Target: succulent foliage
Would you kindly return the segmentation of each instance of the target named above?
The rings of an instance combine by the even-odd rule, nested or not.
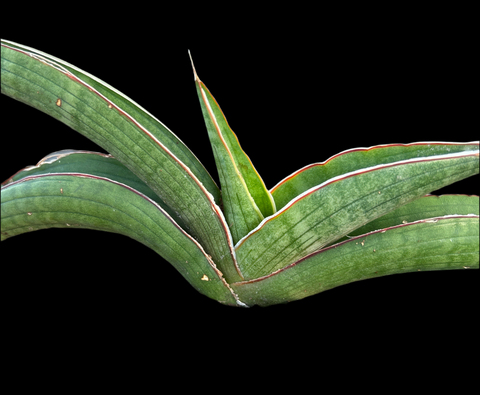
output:
[[[479,196],[455,195],[432,196],[430,192],[479,173],[479,143],[427,142],[381,145],[344,151],[323,162],[307,166],[290,175],[269,190],[239,143],[217,102],[194,70],[195,84],[217,167],[221,189],[217,186],[209,173],[182,141],[154,116],[108,84],[68,63],[31,48],[2,39],[1,58],[2,93],[51,115],[93,141],[110,154],[67,150],[49,154],[36,165],[22,169],[2,184],[1,201],[2,212],[1,233],[2,240],[27,232],[49,228],[86,228],[123,234],[146,245],[172,264],[193,287],[203,294],[222,303],[238,306],[268,305],[297,300],[349,282],[392,274],[429,270],[479,268]]]

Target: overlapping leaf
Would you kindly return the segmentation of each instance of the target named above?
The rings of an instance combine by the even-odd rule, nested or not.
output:
[[[231,236],[220,209],[216,204],[219,200],[219,192],[205,169],[177,137],[163,125],[135,103],[103,82],[67,63],[33,49],[2,40],[2,93],[28,104],[60,120],[98,144],[126,166],[142,180],[169,206],[180,216],[189,230],[202,244],[229,280],[241,279],[235,263]]]
[[[2,92],[52,115],[94,141],[114,156],[88,152],[64,151],[51,154],[35,166],[24,169],[2,184],[2,240],[26,232],[51,227],[96,229],[127,235],[150,247],[174,265],[195,288],[209,297],[231,305],[266,305],[298,299],[349,282],[389,274],[420,270],[436,270],[478,267],[478,197],[456,195],[436,197],[423,195],[479,172],[478,143],[428,143],[394,144],[348,150],[320,163],[305,167],[282,181],[269,192],[230,128],[217,102],[195,73],[196,86],[222,185],[222,195],[208,173],[196,158],[170,130],[136,103],[98,79],[61,60],[24,46],[2,40]],[[226,221],[219,206],[221,202],[225,211]]]
[[[253,280],[233,284],[232,287],[242,300],[249,305],[257,304],[264,306],[296,300],[351,282],[393,274],[422,271],[479,268],[478,254],[479,220],[478,216],[448,216],[450,217],[432,218],[382,229],[366,235],[362,235],[316,252],[294,263],[271,274]]]
[[[380,145],[367,148],[362,148],[350,149],[334,156],[324,162],[311,164],[295,172],[278,183],[271,191],[276,203],[277,209],[280,209],[290,202],[294,198],[307,190],[320,184],[334,177],[364,168],[384,164],[422,157],[427,157],[465,151],[476,150],[479,146],[479,142],[461,143],[439,142],[419,142],[408,144],[394,144]]]
[[[316,187],[310,189],[298,196],[274,215],[264,220],[260,225],[237,244],[236,249],[238,263],[246,280],[267,275],[286,266],[336,240],[357,228],[409,202],[446,185],[478,173],[478,150],[407,160],[360,170],[335,177]]]
[[[203,250],[202,246],[187,233],[152,199],[128,185],[115,180],[94,174],[105,171],[105,161],[87,164],[85,169],[77,159],[75,173],[63,172],[50,173],[50,168],[27,175],[2,187],[2,234],[2,240],[27,232],[54,227],[61,228],[84,228],[119,233],[139,241],[155,251],[169,262],[201,293],[228,304],[241,304],[208,254]],[[127,179],[132,179],[127,173]],[[91,174],[86,173],[87,169]]]
[[[157,203],[184,229],[187,229],[181,218],[152,191],[149,187],[127,168],[121,163],[110,155],[106,155],[98,152],[71,150],[64,150],[49,154],[38,162],[37,166],[29,166],[19,171],[3,183],[2,186],[29,176],[56,173],[83,173],[104,178],[111,179],[126,185],[143,194]]]
[[[427,195],[422,197],[372,221],[361,227],[356,229],[349,233],[349,238],[389,227],[421,220],[429,218],[441,217],[453,215],[480,215],[479,196],[457,195]]]

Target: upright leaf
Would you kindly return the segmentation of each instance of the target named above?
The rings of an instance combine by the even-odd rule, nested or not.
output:
[[[203,82],[199,78],[194,69],[196,86],[205,122],[217,165],[222,191],[223,205],[227,221],[230,228],[235,242],[257,226],[263,218],[275,213],[275,204],[273,199],[250,160],[242,149],[236,136],[229,126],[225,117],[218,104]]]

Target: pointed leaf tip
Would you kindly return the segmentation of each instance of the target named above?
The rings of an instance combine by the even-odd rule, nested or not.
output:
[[[199,80],[198,76],[195,69],[192,56],[190,50],[188,50],[188,53],[191,61],[192,67],[194,74],[194,79],[195,81]]]

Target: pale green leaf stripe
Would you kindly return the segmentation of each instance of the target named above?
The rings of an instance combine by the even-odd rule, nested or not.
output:
[[[271,215],[276,211],[274,200],[270,193],[267,189],[262,179],[254,167],[250,159],[246,154],[241,147],[237,137],[227,122],[226,118],[217,102],[206,86],[198,77],[195,72],[197,87],[197,91],[201,102],[205,120],[210,122],[206,125],[211,133],[210,139],[214,138],[221,139],[225,150],[224,154],[234,163],[236,169],[240,174],[248,190],[256,205],[264,217]]]
[[[284,207],[292,199],[309,189],[339,175],[365,168],[377,165],[391,163],[414,158],[425,157],[479,149],[479,142],[461,143],[437,142],[418,142],[409,144],[394,144],[380,145],[367,148],[360,148],[350,149],[333,156],[324,162],[311,164],[295,172],[281,181],[274,187],[270,191],[276,202],[277,209]]]
[[[418,221],[414,223],[404,224],[355,238],[319,251],[271,275],[247,282],[238,283],[231,285],[243,302],[249,305],[255,304],[265,306],[297,300],[339,286],[356,281],[394,274],[423,271],[479,268],[479,216],[451,216],[441,218]]]
[[[26,103],[62,121],[99,145],[121,162],[141,179],[168,205],[181,217],[191,233],[200,240],[206,251],[211,255],[228,280],[242,279],[236,266],[231,237],[220,208],[215,204],[213,197],[187,166],[183,163],[149,131],[123,109],[122,104],[113,102],[62,65],[40,53],[27,48],[12,48],[2,41],[2,92],[16,99]]]
[[[334,178],[303,193],[274,215],[265,219],[258,227],[239,242],[236,247],[237,261],[246,280],[264,276],[288,265],[349,233],[353,230],[397,208],[439,188],[478,173],[478,151],[467,151],[453,154],[414,159],[363,169]]]
[[[40,174],[26,177],[2,187],[1,215],[1,231],[2,241],[10,237],[27,232],[54,227],[61,228],[84,228],[119,233],[132,238],[151,248],[169,262],[200,292],[212,298],[228,304],[237,304],[236,297],[200,244],[179,227],[161,207],[148,197],[128,186],[105,178],[81,173],[71,174],[61,173],[59,174]]]

